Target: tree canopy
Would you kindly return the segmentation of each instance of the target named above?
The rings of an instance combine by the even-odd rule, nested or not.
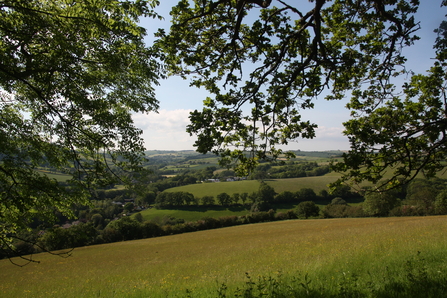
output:
[[[1,247],[6,244],[7,237],[33,220],[47,220],[52,218],[57,211],[70,216],[72,203],[88,204],[88,191],[118,181],[122,183],[130,182],[138,177],[128,174],[141,170],[144,148],[140,129],[134,126],[131,116],[131,112],[149,112],[157,109],[158,104],[154,94],[154,87],[162,75],[156,54],[144,44],[145,29],[137,24],[139,17],[157,17],[153,9],[157,1],[142,0],[130,1],[107,0],[87,1],[47,0],[1,0],[0,5],[0,232]],[[63,185],[37,170],[43,166],[70,174],[72,179]]]
[[[171,72],[191,78],[191,85],[207,89],[212,95],[204,101],[204,110],[191,113],[191,122],[187,130],[199,137],[195,145],[200,152],[212,151],[220,156],[222,165],[233,165],[242,173],[253,167],[259,159],[275,158],[284,152],[278,147],[298,138],[314,138],[316,125],[302,118],[300,112],[313,107],[315,98],[322,96],[330,100],[352,96],[351,109],[370,106],[371,112],[386,99],[392,89],[392,78],[405,72],[402,48],[411,45],[418,37],[414,34],[420,26],[413,17],[420,3],[416,0],[377,0],[357,1],[333,0],[299,1],[275,0],[271,1],[201,0],[190,1],[182,0],[171,11],[173,25],[169,32],[159,30],[160,46],[166,54],[165,58]]]
[[[447,99],[445,90],[447,75],[447,22],[443,21],[436,31],[438,36],[434,44],[436,55],[434,59],[434,65],[424,74],[412,74],[410,81],[402,86],[402,92],[397,93],[393,84],[378,88],[376,94],[362,93],[352,99],[348,106],[352,111],[352,118],[344,124],[346,129],[345,133],[349,138],[351,145],[350,153],[344,155],[344,162],[336,165],[336,169],[347,174],[338,182],[349,181],[356,183],[367,180],[377,184],[377,188],[392,188],[412,180],[420,173],[429,178],[433,177],[445,168],[445,162],[447,155]],[[447,5],[447,1],[443,1],[443,5]]]

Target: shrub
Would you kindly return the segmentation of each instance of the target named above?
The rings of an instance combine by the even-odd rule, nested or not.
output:
[[[318,216],[319,214],[320,208],[312,201],[305,201],[303,202],[302,202],[297,205],[296,212],[299,217],[303,217],[307,219],[309,217],[314,216]]]
[[[347,214],[347,217],[364,217],[366,216],[363,210],[363,207],[361,206],[352,206],[346,210]]]
[[[322,213],[324,218],[341,218],[348,217],[348,211],[351,207],[347,205],[331,204],[329,204],[322,209]]]
[[[260,212],[254,212],[248,215],[246,215],[246,217],[249,223],[253,223],[266,222],[270,221],[270,215],[268,212],[262,211]]]
[[[150,238],[159,236],[163,235],[163,231],[161,227],[157,224],[149,221],[147,221],[143,223],[141,227],[143,236],[145,238]]]
[[[109,243],[115,242],[122,241],[123,237],[121,233],[119,231],[114,228],[108,227],[107,227],[102,231],[101,236],[104,242]]]
[[[240,224],[238,220],[238,216],[225,216],[218,218],[221,227],[227,227],[236,225]]]
[[[434,206],[436,214],[441,214],[439,215],[447,214],[447,189],[445,189],[439,193],[436,197],[434,204]]]
[[[121,219],[110,222],[108,226],[106,227],[117,230],[122,237],[121,241],[122,240],[130,240],[139,239],[143,238],[143,233],[142,228],[140,223],[130,217],[122,217]]]

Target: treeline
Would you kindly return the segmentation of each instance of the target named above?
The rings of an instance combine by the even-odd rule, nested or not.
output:
[[[447,214],[447,179],[434,178],[432,179],[416,179],[407,185],[402,187],[383,192],[373,191],[367,191],[364,197],[363,209],[368,216],[411,216],[438,215]]]
[[[278,204],[297,204],[304,201],[321,201],[326,202],[336,197],[342,197],[348,200],[359,196],[358,194],[351,191],[349,187],[345,186],[330,194],[325,190],[320,191],[318,195],[312,188],[303,188],[295,192],[285,191],[278,194],[273,187],[262,181],[261,182],[258,191],[250,193],[238,193],[228,194],[224,192],[214,196],[195,197],[192,193],[186,192],[162,192],[157,195],[155,201],[155,207],[161,209],[172,209],[189,206],[222,206],[226,207],[233,206],[244,206],[251,210],[262,211],[268,210]]]
[[[155,195],[167,189],[175,187],[193,184],[200,182],[206,182],[211,179],[225,181],[229,178],[235,178],[236,174],[233,170],[229,170],[217,171],[217,167],[210,166],[199,170],[186,170],[172,177],[166,177],[165,175],[173,174],[168,170],[162,171],[158,169],[153,169],[153,174],[148,177],[147,193],[151,196],[142,200],[141,204],[153,204],[155,200]],[[270,164],[260,164],[249,177],[244,177],[244,179],[249,179],[262,180],[270,178],[280,179],[281,178],[293,178],[324,175],[329,172],[329,165],[320,166],[315,162],[302,162],[289,161],[285,165],[277,166],[273,166]],[[137,197],[128,193],[124,190],[105,190],[97,190],[96,194],[92,199],[100,200],[107,199],[121,200],[128,199],[137,199]]]
[[[112,221],[102,230],[96,229],[94,222],[81,222],[68,228],[63,228],[59,226],[48,229],[43,233],[39,234],[24,233],[17,238],[15,243],[16,251],[0,251],[0,257],[10,257],[20,255],[27,255],[47,251],[66,249],[83,246],[115,242],[148,238],[226,227],[245,224],[298,218],[298,214],[293,209],[286,212],[276,212],[272,209],[267,212],[253,212],[243,216],[226,216],[217,218],[207,217],[197,221],[185,222],[184,220],[166,217],[159,222],[149,221],[143,221],[141,217],[125,217]]]
[[[279,166],[275,166],[270,163],[260,164],[255,170],[251,176],[252,179],[261,179],[272,178],[276,179],[293,178],[305,177],[320,176],[324,175],[330,172],[330,168],[328,165],[324,165],[320,166],[315,162],[302,162],[289,161],[285,165]]]

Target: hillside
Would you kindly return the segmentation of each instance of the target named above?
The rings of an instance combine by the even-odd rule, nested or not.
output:
[[[191,193],[197,197],[201,197],[207,195],[215,196],[220,193],[225,192],[229,194],[246,192],[250,193],[258,190],[259,185],[259,181],[255,180],[248,180],[244,181],[223,182],[213,183],[201,183],[171,188],[165,191],[172,192],[182,191]],[[328,190],[327,184],[335,181],[339,177],[336,173],[332,173],[322,176],[279,179],[269,179],[264,181],[273,187],[278,194],[286,190],[294,192],[304,188],[312,188],[317,193],[324,189]]]
[[[293,277],[304,282],[305,275],[313,288],[322,287],[339,291],[339,284],[347,283],[345,279],[357,275],[358,289],[367,290],[366,283],[377,284],[377,291],[381,290],[380,284],[391,278],[398,278],[397,271],[402,270],[412,273],[414,278],[420,278],[413,267],[407,268],[409,260],[423,262],[415,257],[419,251],[424,259],[424,267],[427,272],[426,282],[431,282],[432,272],[440,271],[445,279],[447,239],[444,235],[447,228],[447,216],[417,217],[311,220],[297,220],[249,225],[141,240],[78,248],[67,258],[46,254],[40,254],[33,256],[40,264],[32,263],[22,268],[13,265],[7,260],[0,260],[0,297],[174,297],[186,297],[188,289],[193,291],[191,297],[217,297],[217,291],[222,284],[234,291],[237,286],[244,286],[247,272],[257,283],[260,276],[270,276],[289,280]],[[365,280],[358,280],[359,276],[366,276]],[[21,259],[12,259],[20,263]]]

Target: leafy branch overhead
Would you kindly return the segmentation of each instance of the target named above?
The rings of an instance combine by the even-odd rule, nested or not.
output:
[[[348,106],[352,111],[353,118],[344,124],[351,144],[351,150],[344,158],[344,163],[336,165],[336,169],[346,174],[339,182],[350,180],[356,183],[366,180],[376,183],[384,177],[385,173],[390,172],[384,182],[376,184],[378,188],[387,187],[394,187],[413,179],[418,175],[422,174],[427,177],[433,177],[445,168],[445,161],[447,157],[446,145],[447,141],[446,131],[447,127],[447,99],[445,91],[447,74],[446,64],[447,50],[447,22],[443,21],[437,30],[438,36],[435,42],[436,57],[433,67],[424,75],[418,74],[412,76],[410,81],[403,86],[403,94],[391,94],[378,106],[374,106],[367,100],[373,98],[373,94],[362,93],[352,99]]]
[[[157,109],[158,103],[154,94],[154,87],[162,74],[156,59],[158,55],[144,45],[145,29],[136,24],[140,16],[157,17],[153,9],[157,1],[69,1],[5,0],[0,2],[0,200],[0,241],[7,241],[6,236],[36,219],[46,220],[51,219],[56,211],[71,216],[71,206],[78,203],[87,204],[88,191],[120,180],[126,182],[127,173],[141,170],[144,148],[141,136],[141,130],[134,126],[131,117],[131,112],[146,112]],[[68,185],[63,185],[36,170],[42,166],[71,174],[72,178]]]
[[[340,99],[350,94],[357,100],[371,106],[380,105],[392,89],[390,79],[404,71],[405,58],[401,53],[401,49],[412,44],[417,38],[414,34],[419,27],[413,16],[418,6],[418,1],[383,1],[379,0],[361,1],[299,1],[245,1],[225,0],[215,1],[185,1],[172,8],[172,26],[170,32],[159,31],[159,44],[172,73],[191,78],[191,85],[208,90],[213,96],[205,100],[203,110],[191,113],[191,122],[187,131],[198,136],[196,146],[200,152],[212,151],[221,156],[223,165],[235,165],[240,172],[250,169],[258,159],[274,158],[283,152],[278,147],[298,138],[314,138],[317,125],[301,118],[300,110],[313,108],[313,101],[322,94],[328,99]]]

